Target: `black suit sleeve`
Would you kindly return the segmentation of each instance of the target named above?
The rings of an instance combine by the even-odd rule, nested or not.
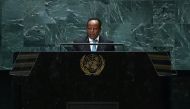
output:
[[[72,51],[79,51],[79,45],[76,45],[76,43],[80,43],[76,40],[73,41],[74,45],[72,47]]]

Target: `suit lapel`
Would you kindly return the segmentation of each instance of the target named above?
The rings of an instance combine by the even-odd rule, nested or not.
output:
[[[105,47],[105,45],[98,45],[97,51],[104,51]],[[99,39],[99,43],[104,43],[104,41],[103,37],[100,36]]]
[[[92,51],[90,49],[90,45],[83,45],[83,51]],[[87,36],[84,40],[84,43],[89,43],[88,37]]]

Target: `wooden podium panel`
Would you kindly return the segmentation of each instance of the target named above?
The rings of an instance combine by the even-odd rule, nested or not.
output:
[[[164,88],[163,83],[157,75],[155,70],[147,54],[147,53],[108,52],[77,52],[47,53],[44,52],[39,54],[34,67],[29,75],[25,76],[15,76],[13,81],[16,88],[15,95],[18,95],[15,99],[18,109],[22,108],[27,109],[81,109],[81,106],[84,107],[91,109],[102,109],[100,105],[102,103],[116,103],[117,106],[112,104],[113,109],[115,109],[114,106],[120,109],[136,109],[145,108],[164,109],[167,101],[165,98],[166,93],[163,93]],[[105,62],[101,72],[99,75],[88,75],[82,70],[81,65],[81,61],[84,56],[94,55],[98,56],[100,55]],[[68,108],[68,103],[72,104],[73,103],[77,104],[83,103],[83,106],[81,105],[77,108]],[[93,107],[93,103],[97,103],[97,107],[94,105]],[[107,104],[107,108],[112,109]]]
[[[67,104],[67,108],[65,109],[119,109],[119,103],[117,102],[68,102]]]

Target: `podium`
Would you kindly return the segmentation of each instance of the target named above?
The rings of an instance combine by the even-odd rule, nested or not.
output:
[[[15,53],[15,66],[11,72],[14,91],[13,93],[15,101],[16,108],[19,109],[23,108],[26,109],[128,109],[126,108],[133,109],[146,108],[163,109],[167,108],[168,100],[167,95],[167,91],[164,94],[163,90],[167,90],[166,86],[168,84],[161,80],[157,73],[148,53],[136,52],[90,52],[42,52],[40,53]],[[16,63],[28,61],[24,64],[18,64]]]

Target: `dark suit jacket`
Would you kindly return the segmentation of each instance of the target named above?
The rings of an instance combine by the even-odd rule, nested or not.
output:
[[[73,51],[92,51],[90,49],[90,45],[74,45],[73,47]],[[97,51],[114,51],[115,49],[114,45],[98,45]],[[89,43],[89,41],[88,37],[86,37],[72,41],[75,43]],[[99,38],[99,42],[97,43],[113,43],[113,41],[111,41],[102,37],[101,35]]]

